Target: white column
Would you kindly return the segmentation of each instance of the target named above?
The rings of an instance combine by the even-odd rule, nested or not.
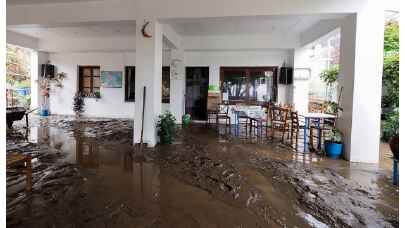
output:
[[[148,146],[155,146],[158,140],[156,128],[156,124],[158,116],[161,112],[161,97],[162,75],[162,43],[163,39],[162,32],[162,25],[154,19],[140,18],[136,20],[137,33],[136,34],[136,70],[135,93],[135,104],[134,127],[134,143],[139,143],[141,138],[142,119],[143,87],[146,86],[145,112],[144,117],[144,121],[143,142],[148,144]],[[146,20],[150,22],[147,28],[147,32],[153,37],[149,38],[143,36],[141,30]]]
[[[294,74],[292,93],[293,93],[292,98],[293,102],[295,105],[295,109],[300,113],[304,113],[308,111],[309,93],[309,84],[310,70],[304,70],[306,69],[310,69],[309,57],[308,48],[306,47],[302,47],[294,50]]]
[[[36,99],[37,101],[38,109],[38,113],[40,109],[42,104],[44,103],[44,98],[42,95],[40,87],[41,79],[42,79],[41,74],[41,64],[44,64],[48,62],[49,58],[49,53],[45,52],[38,51],[36,52],[37,58],[37,78],[38,80],[32,84],[31,85],[32,88],[35,84],[37,88],[37,97],[31,96],[31,100]],[[49,103],[49,98],[48,100],[48,105]]]
[[[341,29],[341,47],[339,85],[344,87],[342,95],[341,105],[343,109],[343,113],[338,122],[338,128],[344,133],[345,153],[345,158],[350,161],[355,162],[378,163],[379,159],[380,125],[381,99],[383,59],[384,13],[379,1],[369,1],[368,6],[362,11],[355,15],[349,16],[344,20]]]
[[[175,116],[177,124],[180,124],[182,120],[182,117],[184,113],[185,103],[185,76],[184,55],[184,51],[181,49],[172,49],[171,52],[170,78],[170,109],[171,113]]]
[[[38,108],[39,96],[39,83],[38,78],[39,80],[40,69],[38,61],[38,53],[39,52],[31,50],[30,61],[30,78],[31,100],[30,109],[34,109]]]

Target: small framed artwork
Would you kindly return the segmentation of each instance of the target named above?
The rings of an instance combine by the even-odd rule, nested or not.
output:
[[[122,71],[101,71],[101,83],[102,87],[107,88],[122,88]]]

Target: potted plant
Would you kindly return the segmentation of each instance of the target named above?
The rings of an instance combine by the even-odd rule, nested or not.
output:
[[[160,142],[163,144],[171,144],[173,141],[173,139],[175,131],[175,120],[176,120],[173,114],[168,111],[166,111],[166,112],[158,117],[159,119],[157,123],[158,133],[158,134],[160,138]]]
[[[183,126],[188,127],[191,122],[191,115],[189,114],[185,114],[184,116],[183,114],[182,120]]]
[[[75,112],[76,116],[76,117],[80,117],[80,114],[84,112],[84,98],[81,93],[82,92],[77,92],[79,93],[76,93],[73,99],[73,111]]]
[[[101,93],[97,91],[97,92],[94,93],[96,99],[97,97],[97,99],[101,98]]]
[[[342,111],[341,107],[339,107],[339,102],[338,100],[338,102],[333,101],[333,95],[335,92],[337,87],[337,81],[339,74],[339,67],[338,65],[334,65],[329,69],[325,70],[320,74],[320,78],[327,86],[326,90],[328,99],[329,100],[324,103],[325,105],[327,114],[328,113],[333,113],[337,115],[338,111]],[[343,87],[342,86],[341,89],[340,93],[341,95]],[[340,100],[340,96],[339,94],[339,99]]]
[[[327,156],[334,159],[340,158],[342,154],[343,150],[342,134],[337,128],[333,128],[332,131],[331,135],[325,141],[325,151]]]

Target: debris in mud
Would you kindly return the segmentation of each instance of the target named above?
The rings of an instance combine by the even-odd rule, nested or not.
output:
[[[375,205],[376,193],[370,189],[362,188],[359,184],[347,179],[330,169],[322,169],[314,167],[308,168],[295,164],[267,159],[252,159],[251,162],[262,171],[273,176],[277,176],[279,179],[289,183],[294,187],[298,194],[298,201],[301,206],[310,211],[311,215],[328,224],[335,227],[394,227],[396,222],[388,221],[377,211]]]
[[[9,226],[18,225],[31,217],[25,214],[28,213],[35,217],[48,216],[42,212],[46,211],[49,205],[59,201],[63,201],[67,192],[74,191],[81,180],[78,170],[71,164],[57,162],[57,159],[63,155],[53,150],[33,144],[27,144],[23,143],[20,147],[16,143],[8,148],[8,153],[12,151],[15,153],[28,154],[32,156],[32,187],[31,191],[25,191],[24,185],[25,179],[24,175],[18,172],[14,172],[11,170],[7,170],[7,222]]]
[[[250,184],[247,181],[233,165],[225,161],[210,158],[208,154],[207,147],[200,144],[190,144],[186,143],[182,145],[176,145],[166,146],[155,151],[155,157],[170,175],[174,176],[178,179],[186,183],[204,190],[217,199],[238,207],[247,208],[260,217],[269,225],[285,226],[285,222],[281,221],[277,212],[274,208],[266,203],[263,199],[261,191]]]
[[[132,142],[133,126],[133,121],[126,119],[117,119],[95,118],[89,118],[83,117],[79,119],[71,116],[59,116],[41,117],[33,116],[31,126],[42,126],[53,127],[64,130],[72,136],[75,135],[79,137],[92,138],[96,138],[101,141],[106,140],[118,140],[122,143]],[[20,122],[17,122],[17,127],[23,128]]]
[[[239,221],[240,226],[222,226],[221,222],[214,224],[223,227],[309,227],[363,227],[367,226],[398,227],[398,216],[393,212],[392,216],[379,214],[378,207],[379,193],[373,188],[365,188],[339,175],[334,170],[303,166],[299,163],[282,160],[268,154],[278,146],[270,143],[263,146],[263,151],[258,150],[255,143],[241,143],[228,135],[218,136],[214,130],[208,135],[200,137],[198,129],[178,129],[176,143],[172,145],[161,145],[154,149],[145,149],[142,162],[133,157],[132,136],[133,132],[132,121],[91,118],[76,119],[71,117],[38,118],[32,122],[31,126],[51,127],[59,130],[44,134],[50,140],[40,140],[36,143],[28,142],[23,128],[17,128],[7,133],[7,152],[14,152],[31,155],[33,159],[33,189],[31,193],[24,192],[25,176],[11,170],[7,170],[7,221],[9,226],[26,227],[132,227],[135,222],[142,221],[143,227],[160,227],[173,226],[161,212],[163,208],[173,214],[183,227],[196,227],[184,225],[184,220],[190,216],[190,224],[201,225],[194,216],[205,215],[220,208],[219,216],[225,216],[221,204],[243,216],[248,215],[256,226],[248,225]],[[183,188],[193,193],[203,194],[204,198],[181,201],[176,194]],[[75,164],[64,163],[67,152],[73,155]],[[74,142],[61,143],[66,135]],[[195,205],[207,206],[204,212],[200,207],[194,211]],[[54,141],[55,132],[64,135]],[[235,220],[237,215],[231,214],[227,217]],[[181,211],[190,208],[192,212]],[[204,134],[210,129],[203,129]]]

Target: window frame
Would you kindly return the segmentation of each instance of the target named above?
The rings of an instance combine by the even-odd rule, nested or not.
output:
[[[271,88],[271,102],[277,102],[278,84],[278,66],[266,66],[264,67],[250,66],[224,67],[220,66],[220,89],[224,92],[224,81],[226,72],[244,72],[246,79],[245,83],[246,85],[246,95],[241,99],[228,99],[229,104],[244,103],[254,103],[259,101],[251,99],[249,93],[251,85],[251,79],[255,76],[257,72],[262,72],[271,71],[273,72],[273,76]],[[222,101],[222,92],[221,92],[220,96]]]
[[[125,85],[124,83],[125,88],[125,92],[124,101],[127,102],[135,102],[135,95],[136,77],[136,66],[125,66],[125,76],[124,74],[125,80]],[[128,92],[129,84],[129,80],[128,76],[129,76],[128,72],[133,69],[134,80],[133,85],[134,83],[134,95],[133,99],[129,99],[129,90]]]
[[[164,77],[168,77],[168,81],[169,95],[166,97],[163,96],[163,91],[162,92],[162,97],[161,102],[167,104],[171,103],[170,102],[170,85],[171,87],[170,78],[170,66],[163,66],[162,69],[162,91],[163,89],[163,87]]]
[[[99,92],[100,94],[101,84],[101,67],[98,65],[79,65],[78,68],[78,82],[79,80],[78,87],[78,91],[85,97],[92,97],[90,96],[92,93]],[[90,78],[90,87],[84,87],[84,78]],[[97,87],[94,86],[94,78],[99,78],[99,86]],[[86,69],[90,69],[90,76],[84,76],[84,70]],[[89,88],[90,90],[90,94],[86,94],[84,91],[84,88]],[[92,70],[97,69],[99,72],[98,76],[94,76],[94,71]],[[95,91],[95,88],[98,88],[98,91]]]

